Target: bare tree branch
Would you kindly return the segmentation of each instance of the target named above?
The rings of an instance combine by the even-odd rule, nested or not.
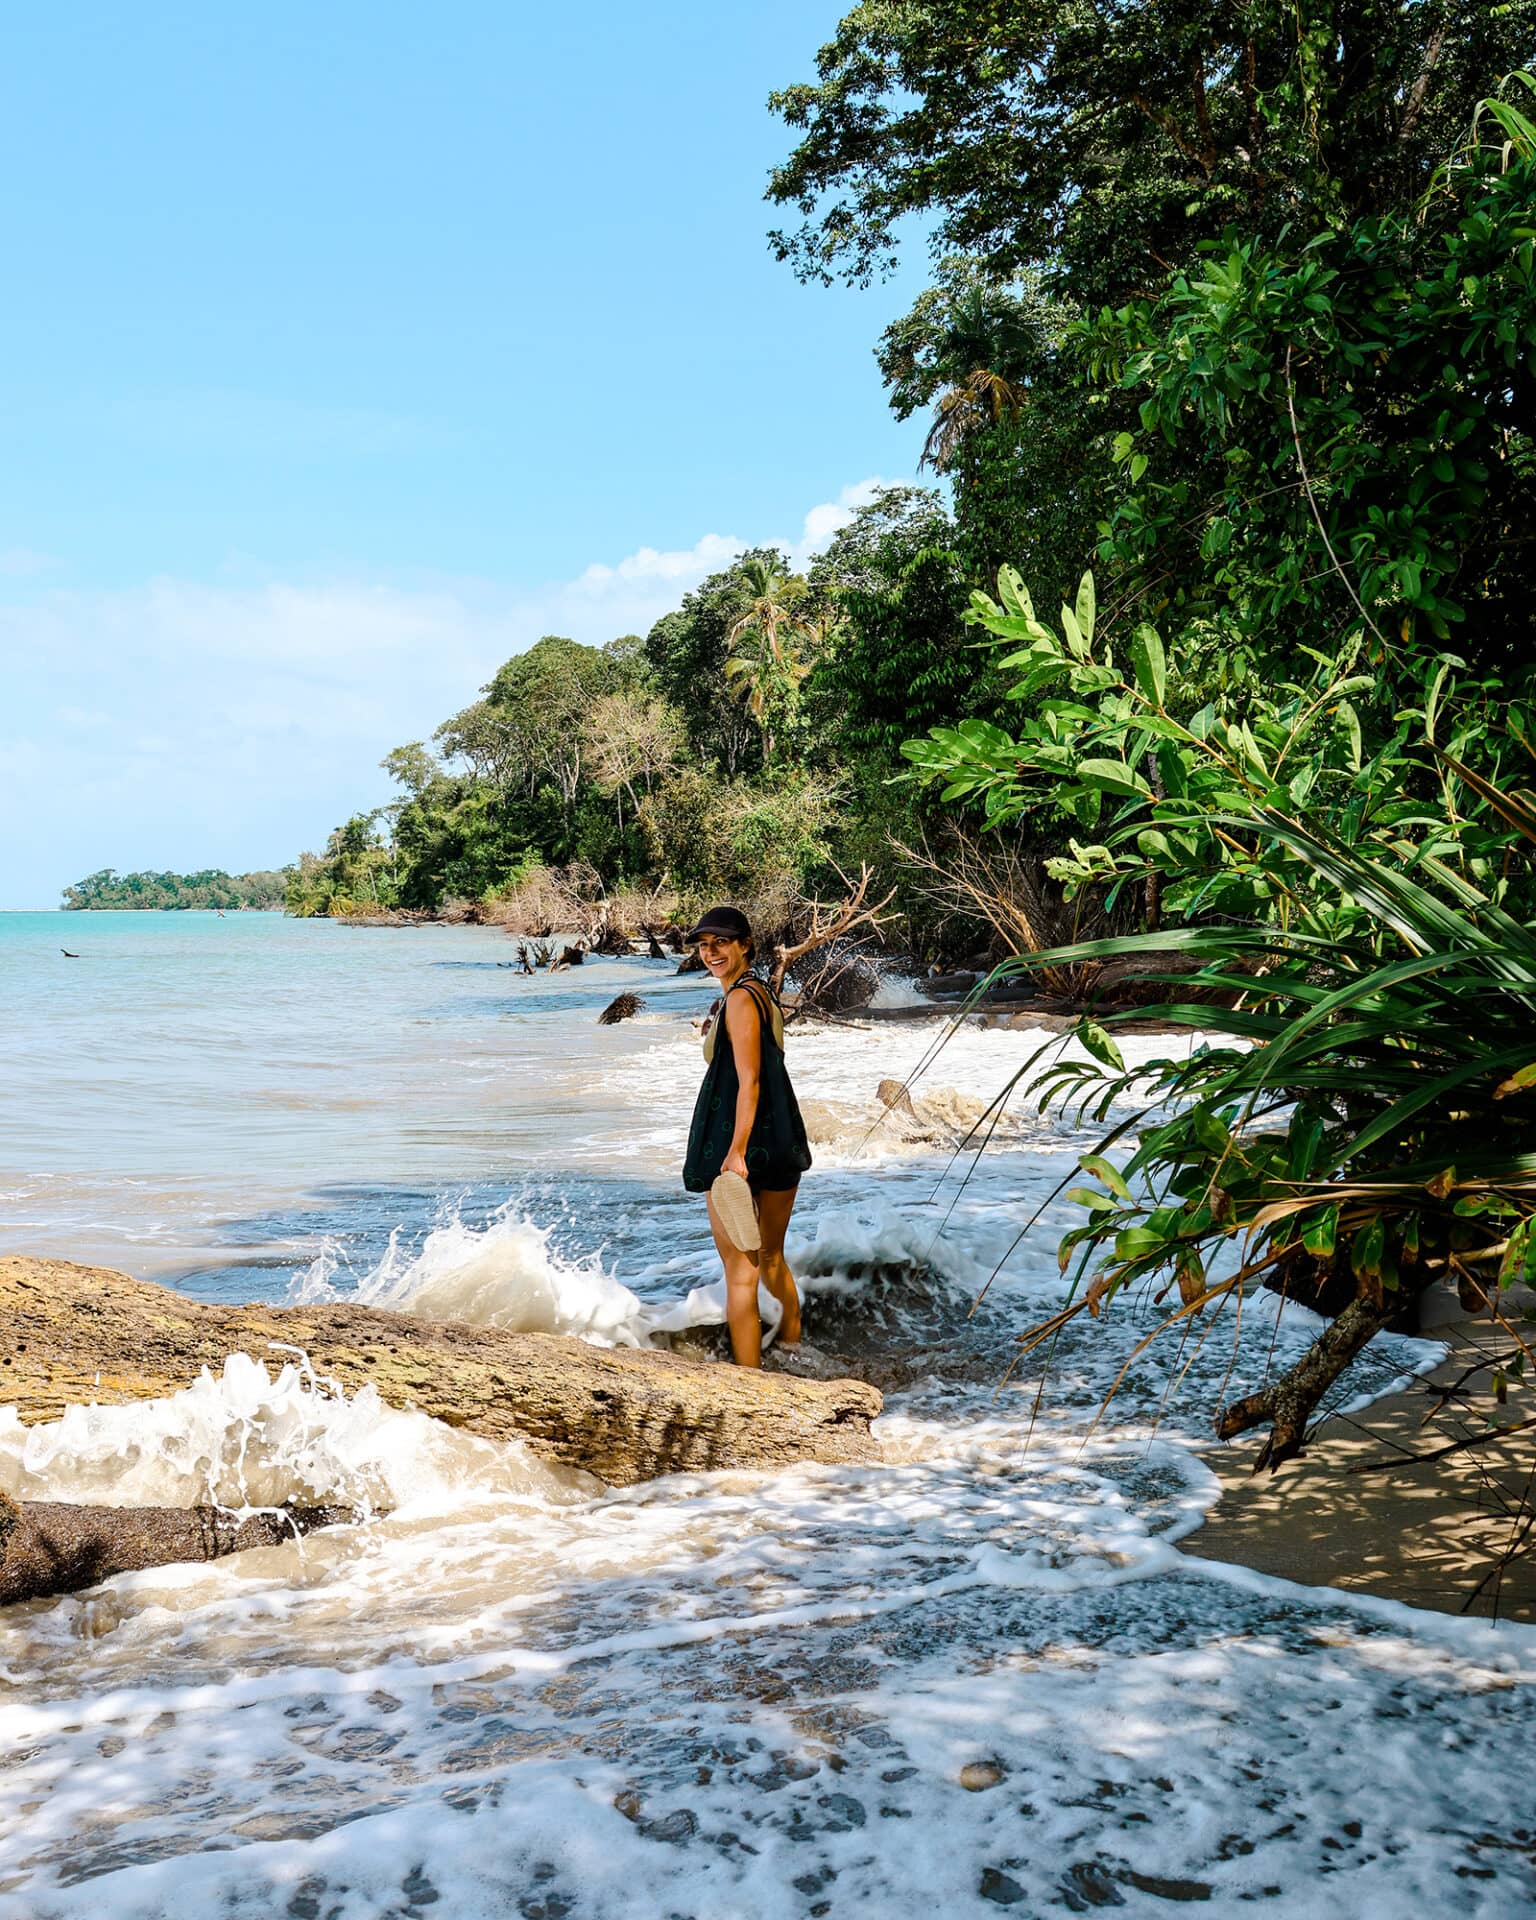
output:
[[[884,912],[896,895],[894,885],[876,904],[866,904],[873,875],[868,863],[863,863],[857,884],[837,869],[848,891],[841,903],[809,902],[810,929],[806,937],[792,945],[776,945],[770,981],[775,993],[779,992],[790,967],[807,954],[847,934],[860,925],[877,929],[888,916]]]

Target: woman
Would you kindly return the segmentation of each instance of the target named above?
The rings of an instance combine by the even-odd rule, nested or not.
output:
[[[783,1309],[779,1327],[781,1349],[798,1348],[801,1336],[799,1294],[782,1250],[800,1176],[812,1164],[805,1129],[783,1061],[783,1018],[770,987],[750,972],[754,951],[750,922],[737,908],[719,906],[706,913],[687,937],[723,991],[705,1026],[703,1044],[707,1067],[690,1130],[683,1180],[688,1190],[708,1192],[720,1172],[734,1172],[749,1181],[758,1212],[761,1249],[755,1253],[739,1250],[724,1229],[712,1195],[709,1202],[711,1226],[727,1283],[727,1320],[736,1364],[755,1368],[761,1366],[761,1326],[758,1308],[759,1281]]]

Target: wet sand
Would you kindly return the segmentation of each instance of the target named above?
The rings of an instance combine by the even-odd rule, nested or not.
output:
[[[1506,1403],[1494,1401],[1489,1363],[1515,1349],[1515,1339],[1488,1320],[1450,1317],[1435,1325],[1433,1312],[1422,1330],[1451,1347],[1446,1363],[1401,1392],[1324,1423],[1303,1458],[1255,1478],[1251,1470],[1260,1440],[1246,1440],[1206,1457],[1222,1483],[1222,1498],[1205,1524],[1184,1543],[1185,1552],[1305,1583],[1388,1597],[1419,1608],[1536,1622],[1536,1428],[1507,1432],[1536,1417],[1536,1393],[1530,1377],[1508,1380]],[[1508,1435],[1434,1461],[1411,1460],[1492,1428]],[[1523,1534],[1527,1550],[1500,1573],[1498,1563]],[[1536,1345],[1531,1325],[1514,1321],[1521,1339]],[[1398,1463],[1380,1471],[1360,1470],[1388,1460]],[[1458,1387],[1447,1401],[1438,1390]],[[1439,1308],[1455,1315],[1454,1301]]]

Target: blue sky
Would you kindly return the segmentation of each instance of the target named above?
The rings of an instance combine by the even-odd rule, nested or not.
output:
[[[910,478],[922,430],[889,417],[870,349],[922,284],[916,255],[895,283],[863,293],[802,288],[769,255],[763,182],[789,137],[765,109],[769,88],[808,75],[840,0],[542,7],[454,0],[439,5],[87,6],[13,12],[0,81],[0,227],[10,283],[0,314],[0,905],[51,905],[63,884],[92,869],[280,864],[386,788],[376,760],[468,700],[502,658],[549,630],[597,641],[643,627],[744,541],[814,545],[874,480]]]

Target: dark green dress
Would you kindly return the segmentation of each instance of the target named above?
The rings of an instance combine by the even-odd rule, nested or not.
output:
[[[763,982],[748,974],[726,993],[746,989],[761,1022],[761,1061],[757,1112],[745,1155],[752,1191],[784,1191],[795,1187],[812,1162],[804,1123],[788,1076],[782,1048],[772,1017],[770,991]],[[695,1104],[684,1167],[684,1184],[688,1191],[706,1192],[720,1172],[734,1136],[739,1080],[722,1002],[711,1058]]]

